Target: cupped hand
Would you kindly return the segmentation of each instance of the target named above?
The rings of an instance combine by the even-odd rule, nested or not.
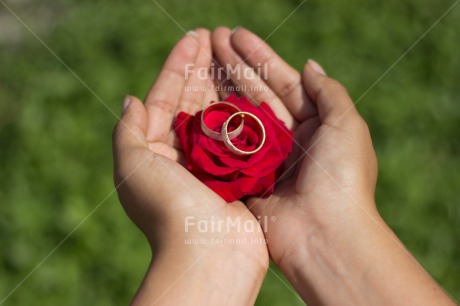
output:
[[[210,78],[203,78],[200,69],[210,70],[212,56],[209,31],[200,29],[183,37],[172,50],[159,75],[143,103],[133,96],[126,98],[122,116],[114,131],[113,137],[114,165],[114,178],[120,200],[127,214],[146,236],[155,252],[151,270],[155,270],[158,276],[164,270],[166,277],[155,286],[157,295],[169,285],[176,282],[175,277],[189,289],[202,283],[194,279],[192,284],[184,283],[187,278],[181,275],[193,267],[193,271],[199,271],[198,266],[209,272],[202,273],[187,272],[200,278],[207,277],[209,281],[218,276],[215,286],[230,286],[235,281],[233,273],[240,273],[236,267],[242,267],[246,274],[243,281],[232,287],[234,291],[245,286],[239,293],[234,295],[231,299],[244,298],[243,291],[260,286],[268,266],[268,254],[262,231],[245,231],[243,227],[224,227],[224,231],[212,227],[221,222],[234,221],[238,219],[241,224],[254,223],[254,229],[260,227],[256,219],[240,201],[228,205],[220,197],[190,174],[182,165],[183,155],[172,127],[177,113],[181,111],[193,113],[201,109],[212,100],[219,100]],[[193,73],[187,73],[186,65],[194,64]],[[156,293],[147,290],[140,296],[149,296]],[[174,295],[172,289],[170,297],[179,298],[184,294]],[[254,290],[250,299],[255,299],[258,290]],[[180,290],[186,290],[180,286],[174,286]],[[156,283],[153,275],[151,282]],[[225,289],[231,294],[233,290]]]
[[[232,33],[227,28],[218,28],[212,35],[212,45],[218,59],[224,65],[241,65],[243,69],[257,69],[264,66],[277,68],[269,71],[265,79],[238,79],[234,74],[231,79],[242,88],[258,88],[266,86],[268,90],[255,92],[243,90],[242,94],[252,98],[254,103],[265,101],[270,103],[275,112],[295,133],[295,142],[292,154],[286,162],[286,169],[272,195],[265,199],[253,198],[246,203],[255,216],[271,216],[261,221],[277,219],[265,225],[270,255],[306,303],[314,305],[422,305],[451,305],[455,304],[414,258],[382,219],[375,206],[374,195],[377,176],[377,162],[368,127],[357,111],[350,97],[342,85],[327,76],[321,65],[309,60],[301,74],[284,62],[268,45],[255,35],[243,29],[238,29]]]
[[[212,46],[218,60],[223,66],[228,65],[234,68],[239,65],[241,69],[250,69],[268,71],[259,78],[250,79],[240,78],[235,74],[231,76],[232,82],[244,89],[240,94],[245,95],[255,103],[266,101],[285,124],[294,131],[295,142],[291,154],[286,162],[285,171],[277,183],[275,192],[266,199],[253,198],[246,202],[250,210],[263,221],[268,220],[266,235],[270,254],[274,261],[283,268],[283,262],[288,262],[299,250],[299,245],[308,245],[312,234],[320,233],[323,228],[335,228],[339,230],[353,219],[347,216],[357,215],[378,218],[374,203],[374,194],[377,172],[376,158],[367,126],[358,113],[345,89],[336,81],[326,76],[324,71],[315,61],[308,61],[302,75],[284,61],[263,41],[251,32],[240,28],[233,32],[226,28],[217,28],[212,35]],[[254,91],[250,88],[267,88],[261,91]]]

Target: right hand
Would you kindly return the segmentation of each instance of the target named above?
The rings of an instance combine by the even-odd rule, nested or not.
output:
[[[269,71],[266,79],[243,79],[238,81],[242,88],[267,87],[266,91],[242,92],[256,103],[266,101],[280,118],[295,132],[295,143],[291,154],[286,163],[286,170],[274,193],[266,199],[252,198],[246,203],[255,216],[275,216],[277,221],[265,225],[270,255],[307,304],[316,305],[454,305],[451,300],[412,256],[380,217],[374,201],[374,197],[377,174],[377,162],[368,128],[345,89],[336,81],[326,76],[324,71],[315,61],[309,61],[301,74],[287,64],[262,40],[247,30],[239,29],[233,33],[223,27],[213,33],[213,47],[221,64],[242,65],[250,69],[267,66],[276,68]],[[260,218],[264,222],[272,218]]]
[[[326,76],[324,70],[316,63],[312,61],[306,64],[302,75],[281,59],[267,44],[254,34],[244,29],[239,29],[233,33],[227,28],[218,28],[212,35],[213,49],[221,64],[240,65],[255,69],[259,67],[277,67],[268,71],[266,80],[242,79],[234,81],[243,88],[268,87],[267,91],[251,92],[240,92],[256,103],[267,101],[280,119],[294,131],[295,141],[292,153],[286,162],[285,169],[290,170],[282,176],[282,181],[277,185],[274,193],[266,199],[252,198],[246,203],[255,216],[269,216],[269,218],[261,218],[262,222],[275,215],[276,222],[270,222],[266,236],[271,257],[278,264],[284,261],[289,261],[291,255],[298,251],[298,244],[308,244],[308,233],[324,227],[332,228],[345,225],[347,216],[351,214],[371,215],[373,219],[378,216],[374,203],[374,193],[377,175],[377,162],[368,128],[358,113],[346,90],[336,81]]]

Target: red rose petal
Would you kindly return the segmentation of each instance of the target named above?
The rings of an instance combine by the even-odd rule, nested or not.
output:
[[[250,112],[259,118],[263,124],[266,132],[266,140],[261,150],[254,154],[247,156],[236,155],[227,149],[223,142],[214,140],[205,135],[201,129],[201,111],[192,116],[184,113],[179,114],[174,123],[174,127],[185,155],[189,171],[228,202],[234,201],[250,196],[268,196],[274,191],[274,183],[281,173],[284,161],[291,151],[293,142],[293,134],[282,121],[278,119],[268,105],[263,102],[257,107],[244,97],[239,97],[232,95],[225,99],[244,111]],[[251,120],[246,120],[242,134],[231,141],[235,146],[243,150],[252,150],[256,148],[260,137],[260,127]],[[219,133],[223,123],[231,114],[228,109],[216,110],[208,112],[205,119],[207,127]],[[233,125],[229,129],[230,131],[237,127],[239,123],[235,118]]]

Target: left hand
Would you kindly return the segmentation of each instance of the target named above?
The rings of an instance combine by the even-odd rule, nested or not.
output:
[[[179,111],[194,113],[211,100],[219,100],[210,80],[200,78],[197,72],[201,69],[209,70],[211,62],[210,32],[201,28],[181,39],[172,51],[145,100],[144,104],[135,97],[129,97],[121,118],[114,131],[113,137],[114,165],[114,178],[120,200],[127,214],[146,236],[153,250],[153,259],[148,273],[134,301],[139,304],[150,303],[161,299],[165,304],[196,305],[215,305],[224,300],[231,304],[250,304],[254,302],[268,267],[268,254],[262,231],[245,232],[243,225],[239,231],[235,226],[221,232],[212,229],[210,225],[239,218],[242,225],[246,222],[255,223],[254,228],[261,226],[241,201],[229,204],[198,180],[182,166],[183,156],[171,125]],[[194,62],[194,73],[186,76],[185,65]],[[209,225],[208,230],[200,230],[199,221]],[[199,90],[186,90],[184,86],[198,86]],[[186,244],[186,239],[193,239],[199,243]],[[209,90],[201,90],[201,86],[209,86]],[[254,240],[260,243],[249,243]]]

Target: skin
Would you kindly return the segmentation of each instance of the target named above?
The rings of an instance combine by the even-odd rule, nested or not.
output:
[[[266,44],[254,34],[244,29],[232,32],[226,28],[218,28],[212,34],[202,29],[197,30],[197,34],[184,37],[173,50],[143,104],[136,97],[128,97],[121,119],[114,132],[115,181],[121,203],[132,220],[145,234],[153,250],[152,262],[141,286],[133,301],[134,305],[245,305],[254,303],[267,269],[269,255],[306,302],[311,305],[455,305],[410,254],[381,218],[376,208],[374,196],[377,173],[377,163],[369,131],[343,86],[329,77],[315,61],[309,61],[301,74],[287,64]],[[195,75],[187,80],[183,77],[186,63],[195,63],[196,67],[210,67],[212,51],[221,64],[253,69],[259,64],[275,65],[276,69],[269,71],[267,79],[232,79],[235,85],[268,86],[266,91],[238,92],[256,103],[266,101],[282,121],[295,132],[295,146],[286,163],[286,170],[271,197],[249,199],[245,205],[240,202],[228,204],[196,179],[181,166],[183,156],[171,127],[175,115],[181,110],[191,113],[203,108],[208,101],[219,99],[211,80],[202,80]],[[191,215],[198,220],[224,220],[227,216],[257,223],[255,216],[275,216],[277,221],[262,225],[269,229],[266,233],[250,231],[202,232],[195,227],[184,232],[184,220]],[[268,244],[250,244],[188,245],[183,242],[185,238],[209,239],[235,238],[263,239],[265,234]],[[184,85],[208,85],[208,91],[184,91]],[[222,98],[229,93],[219,92]]]
[[[233,220],[240,218],[242,223],[247,222],[254,223],[255,228],[260,227],[255,218],[242,202],[235,202],[230,205],[194,177],[180,164],[183,154],[178,147],[176,136],[171,127],[176,114],[180,111],[195,112],[204,106],[205,101],[218,99],[216,91],[184,91],[184,85],[211,85],[210,80],[202,80],[192,74],[187,81],[184,75],[185,63],[195,63],[197,72],[199,67],[209,67],[211,62],[210,31],[197,29],[198,37],[194,34],[183,37],[171,52],[161,72],[147,96],[144,104],[135,97],[127,97],[121,119],[114,131],[114,178],[120,200],[127,214],[146,236],[153,250],[152,260],[144,280],[132,302],[133,305],[218,305],[223,299],[230,305],[246,305],[254,303],[268,267],[268,253],[264,243],[242,245],[228,243],[188,245],[184,243],[185,239],[230,239],[264,240],[263,232],[238,232],[234,229],[222,233],[214,232],[200,232],[197,226],[190,226],[186,232],[183,220],[193,215],[196,224],[197,220],[219,221],[229,217]]]

